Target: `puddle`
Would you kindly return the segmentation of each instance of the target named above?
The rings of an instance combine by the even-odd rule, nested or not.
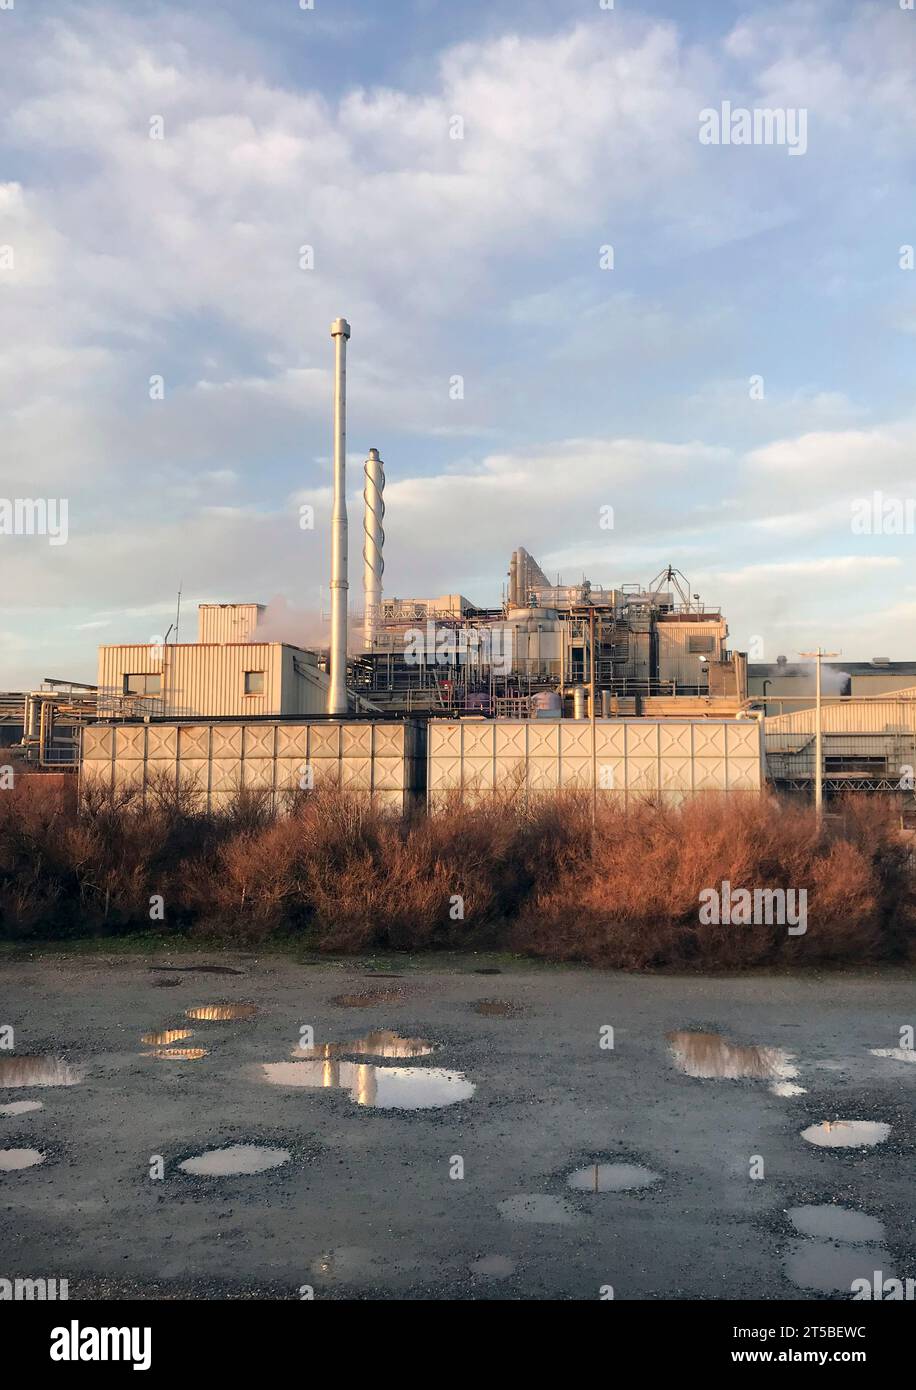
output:
[[[666,1038],[675,1064],[684,1074],[700,1079],[753,1079],[784,1082],[798,1075],[793,1054],[779,1047],[731,1044],[718,1033],[679,1031],[667,1034]]]
[[[180,1048],[176,1047],[170,1048],[163,1047],[154,1049],[140,1055],[156,1059],[182,1061],[199,1060],[209,1055],[209,1050],[201,1047]]]
[[[262,1078],[273,1085],[314,1089],[337,1088],[348,1090],[351,1099],[361,1106],[410,1110],[442,1107],[469,1099],[477,1088],[460,1072],[437,1068],[380,1067],[373,1064],[330,1061],[306,1061],[265,1064],[261,1067]]]
[[[239,976],[243,974],[243,971],[230,967],[214,965],[190,965],[188,966],[152,966],[148,967],[150,971],[170,974],[187,973],[206,973],[210,974]]]
[[[350,1041],[314,1045],[310,1047],[295,1049],[290,1055],[296,1059],[318,1059],[323,1060],[352,1055],[366,1055],[390,1058],[412,1058],[429,1055],[435,1050],[435,1045],[422,1038],[406,1038],[388,1030],[379,1030]]]
[[[785,1265],[787,1277],[799,1287],[824,1293],[845,1292],[851,1296],[853,1282],[857,1279],[866,1279],[871,1286],[875,1271],[882,1271],[885,1278],[893,1277],[887,1270],[888,1252],[877,1245],[850,1248],[819,1241],[806,1240],[796,1242],[787,1255]]]
[[[0,1088],[24,1086],[68,1086],[77,1084],[83,1080],[84,1070],[59,1058],[32,1056],[0,1058]]]
[[[472,1006],[473,1011],[484,1017],[513,1017],[521,1015],[523,1011],[522,1007],[508,1000],[496,999],[476,1001]]]
[[[256,1016],[259,1011],[256,1005],[249,1003],[219,1004],[199,1006],[186,1010],[185,1015],[188,1019],[196,1021],[235,1021],[248,1020]]]
[[[143,1044],[151,1046],[168,1046],[176,1042],[192,1036],[192,1030],[182,1029],[172,1029],[143,1033],[140,1040]]]
[[[245,1144],[239,1144],[211,1150],[185,1160],[178,1165],[181,1170],[189,1175],[215,1177],[258,1174],[281,1166],[290,1160],[292,1154],[285,1149]]]
[[[152,982],[154,987],[159,987],[164,988],[177,986],[181,983],[180,979],[176,977],[177,978],[168,978],[158,979]]]
[[[834,1148],[866,1147],[886,1141],[892,1129],[888,1123],[857,1120],[834,1120],[811,1125],[801,1132],[801,1137],[813,1145]]]
[[[400,1003],[404,1002],[405,993],[402,987],[393,987],[374,990],[369,990],[348,994],[343,994],[333,997],[330,1002],[336,1006],[360,1008],[378,1005]]]
[[[800,1234],[823,1239],[855,1244],[884,1241],[885,1229],[881,1222],[863,1213],[830,1204],[818,1205],[808,1205],[789,1209],[787,1214],[794,1227]]]
[[[499,1202],[497,1208],[500,1216],[511,1222],[519,1224],[538,1224],[561,1225],[573,1224],[579,1220],[579,1214],[573,1206],[563,1198],[546,1194],[520,1194]]]
[[[661,1175],[643,1166],[624,1163],[597,1163],[575,1170],[567,1180],[567,1185],[573,1190],[587,1192],[615,1192],[635,1190],[647,1187],[660,1180]]]
[[[38,1150],[30,1148],[12,1148],[0,1150],[0,1172],[9,1172],[22,1170],[38,1165],[44,1161],[45,1155]]]
[[[28,1100],[13,1102],[0,1106],[0,1116],[13,1116],[32,1112],[43,1109],[43,1103],[39,1101]]]
[[[907,1062],[916,1062],[916,1049],[910,1048],[899,1047],[890,1049],[871,1049],[871,1055],[878,1057],[892,1059],[896,1061]]]
[[[481,1258],[472,1263],[469,1267],[471,1273],[483,1277],[501,1279],[510,1277],[515,1271],[515,1262],[508,1257],[500,1255],[489,1255]]]

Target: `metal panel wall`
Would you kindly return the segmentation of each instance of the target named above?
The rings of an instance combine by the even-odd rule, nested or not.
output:
[[[202,644],[104,646],[99,648],[98,681],[100,692],[117,698],[122,695],[124,673],[161,673],[162,693],[156,706],[167,718],[226,716],[265,716],[299,713],[297,696],[295,709],[285,711],[283,703],[283,667],[285,647],[279,643],[241,643],[232,645]],[[245,695],[245,671],[264,672],[263,694]],[[143,704],[152,706],[154,702],[150,697]]]
[[[823,703],[822,708],[822,727],[825,732],[835,733],[882,732],[916,732],[916,688],[910,687],[898,697],[847,700],[837,703]],[[816,726],[816,710],[811,707],[780,715],[771,716],[764,720],[768,749],[772,739],[779,735],[814,734]]]
[[[711,638],[713,643],[712,650],[706,654],[708,662],[720,660],[725,624],[720,620],[715,621],[682,623],[658,622],[656,629],[658,664],[658,680],[663,681],[676,680],[679,684],[696,685],[704,683],[703,664],[700,660],[700,654],[689,652],[690,639],[698,637]]]
[[[265,611],[264,606],[256,603],[240,604],[202,604],[198,606],[198,643],[233,643],[250,641],[254,634],[260,615]]]
[[[291,723],[265,721],[257,723],[169,723],[92,725],[82,730],[81,785],[97,784],[136,789],[144,796],[159,782],[177,779],[198,793],[201,806],[213,810],[224,808],[241,788],[263,789],[282,802],[282,794],[309,784],[338,786],[368,792],[377,803],[398,810],[408,809],[422,791],[421,777],[426,765],[421,760],[422,731],[415,721]]]
[[[764,784],[762,732],[758,721],[705,719],[693,721],[612,719],[595,721],[594,730],[590,721],[471,721],[459,722],[431,721],[428,728],[428,800],[432,808],[456,794],[473,800],[514,785],[536,793],[593,789],[622,798],[657,796],[674,801],[699,791],[760,791]]]

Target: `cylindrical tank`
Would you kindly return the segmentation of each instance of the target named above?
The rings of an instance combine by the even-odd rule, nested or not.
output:
[[[532,717],[539,718],[559,719],[562,714],[562,703],[559,693],[555,691],[539,691],[531,697]]]
[[[604,689],[601,692],[601,714],[602,718],[607,718],[611,717],[612,701],[611,691]]]
[[[587,717],[587,693],[585,687],[581,686],[576,686],[573,691],[573,718],[577,720],[585,720]]]

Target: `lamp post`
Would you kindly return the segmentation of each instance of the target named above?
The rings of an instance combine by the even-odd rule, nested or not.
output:
[[[822,658],[839,656],[840,652],[824,652],[819,646],[814,652],[800,653],[802,657],[816,659],[815,748],[815,809],[818,822],[822,822],[823,814],[823,760],[822,749],[823,745],[822,732]]]

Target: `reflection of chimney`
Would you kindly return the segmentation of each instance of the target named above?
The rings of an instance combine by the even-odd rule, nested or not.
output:
[[[345,714],[348,708],[346,682],[347,636],[348,568],[346,492],[346,344],[350,334],[350,326],[344,318],[337,318],[330,327],[335,346],[334,409],[334,468],[332,517],[330,678],[328,704],[328,714]]]
[[[367,1064],[355,1064],[354,1069],[354,1078],[351,1084],[351,1095],[358,1105],[369,1106],[374,1105],[377,1098],[377,1069],[375,1065]]]
[[[373,650],[375,630],[379,615],[382,593],[384,531],[382,525],[385,510],[383,496],[385,482],[384,465],[376,448],[371,448],[364,465],[365,478],[364,497],[365,508],[364,519],[365,540],[363,549],[364,567],[364,646],[366,650]]]

